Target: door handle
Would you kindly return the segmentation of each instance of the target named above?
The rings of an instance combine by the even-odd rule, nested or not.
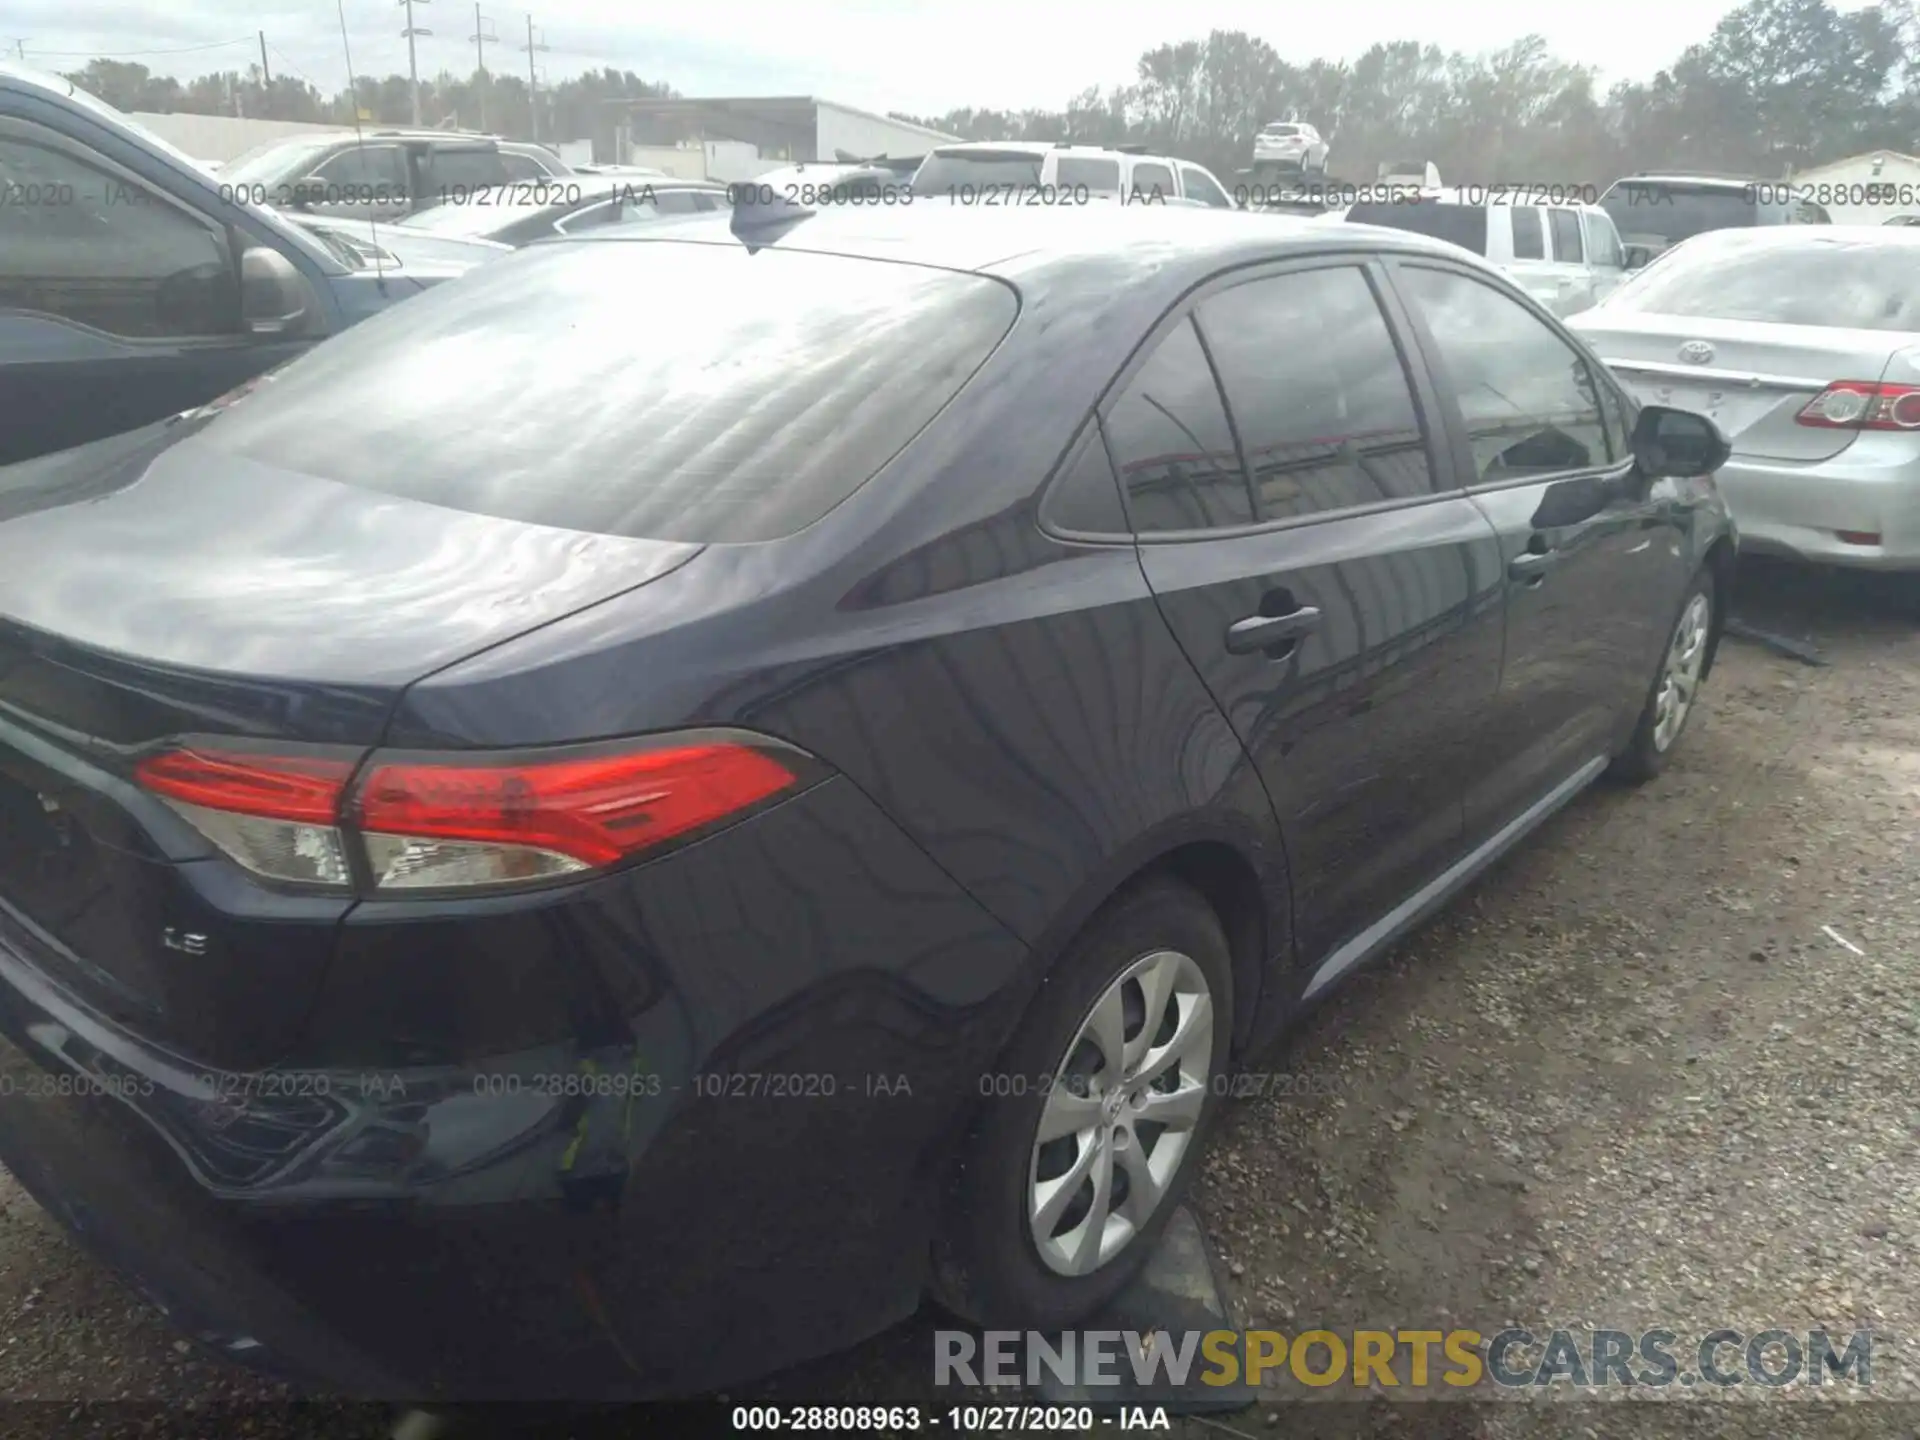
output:
[[[1538,584],[1558,562],[1559,556],[1557,551],[1550,549],[1543,551],[1526,551],[1515,557],[1509,564],[1508,571],[1510,579]]]
[[[1316,630],[1321,623],[1322,613],[1318,608],[1304,606],[1285,614],[1276,616],[1257,615],[1240,620],[1229,627],[1225,642],[1228,651],[1239,655],[1273,649]]]

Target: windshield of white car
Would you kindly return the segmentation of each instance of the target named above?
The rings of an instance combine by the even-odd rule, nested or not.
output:
[[[1616,184],[1600,200],[1626,244],[1669,245],[1698,234],[1720,229],[1752,227],[1769,219],[1750,190],[1721,186],[1705,187],[1649,182]]]
[[[1605,304],[1610,311],[1882,331],[1920,331],[1920,290],[1912,281],[1920,262],[1920,245],[1895,237],[1858,239],[1822,238],[1791,244],[1753,245],[1745,236],[1728,236],[1725,241],[1702,240],[1672,254],[1614,294]]]
[[[1488,214],[1486,206],[1440,203],[1423,201],[1400,201],[1364,202],[1351,206],[1345,217],[1350,222],[1383,226],[1450,242],[1481,256],[1487,253]]]

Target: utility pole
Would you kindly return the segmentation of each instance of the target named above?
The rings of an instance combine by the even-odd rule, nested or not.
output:
[[[271,77],[268,62],[267,48],[264,36],[264,30],[258,32],[260,50],[263,87],[271,87]]]
[[[479,83],[478,89],[479,129],[483,131],[487,130],[486,113],[486,99],[488,79],[485,63],[484,44],[500,42],[497,35],[488,33],[479,3],[475,3],[475,33],[470,37],[476,46]]]
[[[417,68],[415,37],[432,35],[431,30],[414,26],[413,5],[426,4],[430,0],[398,0],[407,13],[407,24],[402,33],[408,42],[411,97],[412,123],[417,128],[423,124]]]
[[[536,63],[536,51],[547,51],[550,47],[544,43],[537,43],[531,13],[527,17],[527,44],[525,48],[529,58],[529,91],[531,139],[537,142],[539,138],[538,119],[538,103]]]
[[[24,62],[26,59],[24,48],[24,39],[16,39],[16,46],[17,56],[20,61]]]

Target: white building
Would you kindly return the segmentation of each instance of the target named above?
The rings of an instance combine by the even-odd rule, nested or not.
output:
[[[740,182],[788,164],[886,156],[895,159],[917,158],[960,137],[810,96],[627,100],[610,102],[625,119],[618,132],[619,161],[650,166],[687,178]]]
[[[180,112],[169,113],[131,112],[128,118],[202,162],[229,162],[257,146],[293,136],[335,134],[347,127]]]
[[[1793,184],[1810,189],[1812,199],[1826,209],[1836,225],[1878,225],[1898,215],[1920,215],[1920,157],[1889,150],[1879,150],[1844,159],[1792,175]]]

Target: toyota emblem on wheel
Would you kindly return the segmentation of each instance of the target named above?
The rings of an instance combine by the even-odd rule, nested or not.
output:
[[[1709,342],[1702,340],[1691,340],[1683,344],[1679,349],[1679,356],[1684,362],[1701,365],[1710,363],[1715,355],[1715,347]]]

